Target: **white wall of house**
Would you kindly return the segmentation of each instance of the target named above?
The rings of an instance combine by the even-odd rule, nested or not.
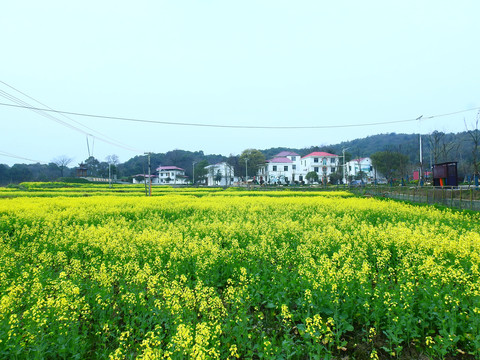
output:
[[[133,184],[144,184],[145,182],[149,183],[149,179],[148,175],[138,174],[132,179]],[[158,183],[158,179],[156,175],[153,175],[149,177],[152,179],[152,184],[154,184]],[[139,180],[135,179],[138,178],[139,178]]]
[[[361,170],[366,174],[367,181],[371,181],[374,179],[375,173],[371,160],[368,156],[364,158],[354,159],[350,161],[345,164],[345,173],[346,177],[350,176],[354,177],[358,175]]]
[[[162,166],[157,168],[158,176],[156,184],[188,184],[188,179],[185,175],[185,170],[174,166]]]
[[[267,161],[265,168],[260,171],[258,175],[264,175],[266,182],[271,184],[276,183],[284,184],[288,182],[290,183],[298,181],[308,183],[306,176],[309,172],[313,171],[317,173],[320,180],[325,177],[328,179],[331,174],[339,170],[339,155],[322,152],[314,152],[303,157],[291,152],[283,152],[278,154],[272,159]]]
[[[267,162],[265,175],[267,184],[273,184],[277,183],[284,184],[293,180],[292,176],[296,169],[296,163],[286,157],[280,158],[277,157]]]
[[[331,154],[323,152],[314,152],[301,158],[300,163],[300,168],[302,177],[304,181],[308,183],[305,178],[306,174],[312,171],[317,173],[320,181],[324,178],[328,181],[330,175],[338,170],[339,164],[339,155]]]
[[[228,186],[232,185],[239,180],[234,176],[234,167],[224,162],[216,164],[207,166],[204,168],[207,169],[207,186]]]

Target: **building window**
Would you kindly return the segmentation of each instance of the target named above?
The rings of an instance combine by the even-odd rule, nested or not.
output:
[[[330,161],[333,165],[335,162],[335,158],[331,158]]]
[[[296,165],[292,165],[292,170],[296,170]]]
[[[292,161],[296,161],[296,156],[292,156],[291,159]]]
[[[319,158],[318,160],[318,158],[314,158],[314,163],[318,163]]]
[[[284,166],[284,171],[288,171],[288,166]]]
[[[323,158],[323,165],[326,165],[327,163],[327,159],[325,158]]]
[[[331,172],[334,173],[335,171],[335,167],[331,167]]]
[[[314,167],[314,171],[318,173],[319,169],[318,167]]]
[[[272,169],[272,171],[277,171],[277,166],[273,166]]]

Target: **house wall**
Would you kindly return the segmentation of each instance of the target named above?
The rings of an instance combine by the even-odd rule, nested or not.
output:
[[[306,176],[308,172],[315,171],[318,175],[320,180],[325,174],[328,179],[331,174],[339,170],[339,156],[323,157],[308,157],[302,158],[299,156],[287,156],[293,163],[280,162],[274,163],[267,163],[265,167],[265,175],[267,183],[271,184],[278,182],[284,184],[286,179],[291,183],[297,181],[303,181],[307,184]],[[262,175],[260,171],[258,175]],[[324,158],[326,163],[324,165]]]
[[[359,161],[357,160],[352,160],[346,163],[345,166],[345,175],[348,176],[355,176],[361,171],[363,171],[369,179],[373,179],[375,175],[371,160],[370,158],[364,158]]]
[[[227,186],[232,185],[239,180],[235,178],[234,173],[234,168],[230,165],[226,163],[219,163],[221,164],[210,165],[206,167],[207,171],[207,186]],[[217,181],[215,178],[219,173],[222,177],[220,181]]]
[[[268,163],[266,167],[265,181],[271,184],[279,182],[283,184],[287,182],[296,181],[292,180],[295,173],[297,165],[295,161],[294,163]]]
[[[185,173],[184,171],[176,170],[161,170],[163,171],[159,171],[158,184],[185,184],[187,183],[187,179],[185,177]],[[167,181],[168,178],[170,178],[170,181]]]

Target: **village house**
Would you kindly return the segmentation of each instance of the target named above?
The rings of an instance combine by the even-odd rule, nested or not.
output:
[[[234,168],[229,164],[225,162],[221,162],[213,165],[209,165],[204,168],[207,169],[207,186],[230,186],[239,180],[234,176]]]
[[[300,155],[294,152],[284,151],[278,154],[272,159],[266,161],[265,169],[259,174],[263,181],[263,176],[264,176],[268,184],[285,184],[295,180],[295,176],[298,159],[300,158]]]
[[[259,175],[265,176],[267,184],[285,184],[299,182],[308,183],[306,176],[309,172],[316,172],[320,180],[328,181],[331,174],[336,172],[339,168],[339,156],[325,152],[313,152],[303,157],[294,152],[284,151],[274,156],[272,160],[267,160],[265,168],[260,171]]]
[[[359,158],[351,160],[345,164],[345,173],[346,181],[355,179],[356,178],[363,174],[363,178],[357,180],[362,180],[366,182],[372,182],[375,177],[375,172],[371,160],[368,156],[363,158]]]
[[[161,166],[156,169],[158,173],[158,177],[155,179],[157,184],[188,184],[188,178],[185,174],[185,170],[181,168],[174,166]]]
[[[320,181],[329,181],[330,175],[338,170],[339,164],[339,156],[325,152],[313,152],[301,158],[300,168],[302,171],[302,175],[303,179],[308,172],[314,172],[318,174]]]

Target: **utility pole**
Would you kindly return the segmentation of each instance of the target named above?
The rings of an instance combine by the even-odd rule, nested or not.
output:
[[[109,185],[110,189],[112,187],[111,174],[111,162],[109,162]]]
[[[343,167],[342,165],[343,171],[343,180],[344,186],[346,182],[345,173],[345,165],[346,167],[345,160],[345,151],[349,149],[349,147],[345,148],[343,148],[342,151],[343,157],[342,155],[343,159]]]
[[[196,184],[195,183],[195,165],[197,162],[195,161],[194,160],[192,164],[193,170],[192,185]]]
[[[224,168],[225,182],[225,186],[228,186],[228,180],[227,175],[228,177],[227,169],[227,165],[228,164],[224,163]]]
[[[152,189],[151,172],[151,156],[150,158],[151,152],[145,152],[145,155],[148,155],[148,169],[149,187],[149,196],[152,196]]]
[[[246,173],[246,177],[245,179],[247,185],[248,182],[248,158],[245,158]]]
[[[422,140],[420,126],[420,121],[423,116],[424,115],[420,115],[416,120],[418,120],[419,130],[419,159],[420,165],[419,184],[421,186],[423,186],[423,161],[422,144]]]

